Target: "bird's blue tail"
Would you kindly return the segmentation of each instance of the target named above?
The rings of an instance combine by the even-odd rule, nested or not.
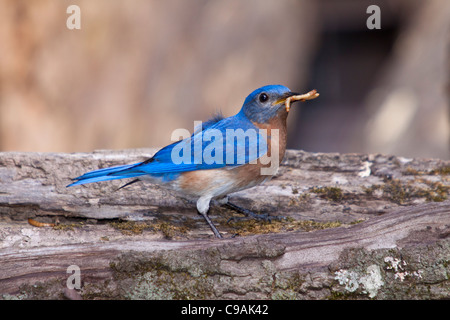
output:
[[[144,175],[144,172],[135,172],[137,171],[129,172],[125,172],[124,171],[122,175],[120,172],[131,168],[135,166],[141,164],[124,165],[113,167],[92,171],[82,175],[72,180],[76,181],[66,187],[69,187],[84,184],[96,182],[113,180],[118,179],[131,178]]]

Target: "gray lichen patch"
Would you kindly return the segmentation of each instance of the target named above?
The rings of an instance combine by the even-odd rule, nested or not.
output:
[[[411,248],[393,249],[383,249],[371,251],[360,249],[345,250],[341,256],[338,263],[331,265],[330,270],[336,282],[332,289],[332,295],[328,298],[339,299],[362,299],[366,298],[375,299],[438,299],[450,297],[450,268],[449,264],[450,254],[450,240],[441,240],[432,245]]]
[[[361,286],[361,293],[368,294],[368,298],[373,298],[377,296],[378,291],[384,284],[382,275],[379,265],[374,264],[367,267],[365,274],[361,274],[354,271],[344,270],[346,269],[341,269],[335,272],[335,278],[339,283],[339,285],[344,286],[345,291],[352,293],[357,291]]]

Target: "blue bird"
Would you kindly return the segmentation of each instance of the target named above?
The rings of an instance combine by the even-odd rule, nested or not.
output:
[[[286,149],[287,133],[286,122],[291,102],[309,100],[317,97],[318,93],[314,90],[302,95],[290,91],[287,87],[280,85],[268,85],[253,91],[245,100],[241,109],[236,115],[226,118],[220,115],[209,120],[196,129],[191,136],[162,148],[148,160],[138,163],[107,168],[86,173],[76,178],[68,187],[89,183],[128,178],[136,178],[120,188],[139,181],[147,181],[158,184],[190,200],[194,200],[198,211],[206,221],[217,238],[223,238],[207,214],[212,200],[253,218],[268,218],[267,215],[255,214],[228,201],[228,194],[258,185],[271,178],[282,160]]]

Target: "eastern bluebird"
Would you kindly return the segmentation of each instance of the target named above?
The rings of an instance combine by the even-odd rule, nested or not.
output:
[[[197,210],[207,222],[217,238],[223,238],[207,214],[212,200],[253,218],[268,219],[267,215],[257,214],[228,202],[228,194],[258,185],[272,177],[284,156],[287,138],[286,122],[291,102],[310,100],[318,96],[315,90],[303,95],[299,95],[280,85],[268,85],[255,90],[246,98],[240,111],[236,115],[226,118],[219,115],[198,126],[191,136],[164,147],[148,160],[134,164],[112,167],[89,172],[76,178],[68,187],[88,183],[127,178],[137,178],[121,187],[140,181],[149,181],[160,185],[187,199],[196,201]]]

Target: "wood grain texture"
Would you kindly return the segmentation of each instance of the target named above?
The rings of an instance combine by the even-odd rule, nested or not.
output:
[[[287,220],[264,223],[249,221],[227,222],[234,213],[218,207],[213,207],[210,216],[227,239],[217,241],[195,211],[195,206],[151,185],[135,184],[119,191],[114,191],[123,183],[115,181],[66,189],[71,178],[89,170],[144,160],[155,150],[125,150],[121,151],[101,151],[89,154],[0,153],[0,298],[68,298],[66,283],[68,277],[67,268],[72,265],[80,266],[82,283],[79,293],[82,298],[181,299],[334,299],[345,298],[368,299],[447,298],[450,291],[449,279],[450,241],[449,161],[433,159],[409,159],[382,155],[322,154],[288,150],[284,161],[276,177],[264,185],[233,194],[229,198],[236,203],[259,212],[287,216]],[[27,218],[46,223],[56,223],[55,227],[36,227],[28,224]]]

